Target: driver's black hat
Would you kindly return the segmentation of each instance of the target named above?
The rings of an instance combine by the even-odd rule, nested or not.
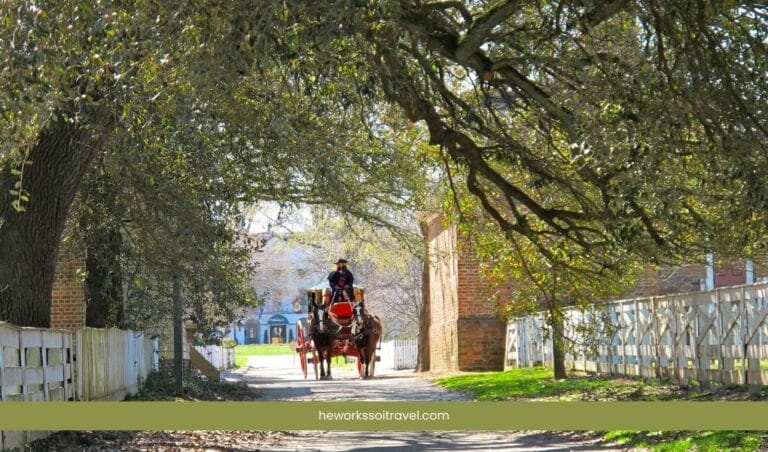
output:
[[[348,261],[344,259],[340,259],[334,264],[346,264],[347,262]]]

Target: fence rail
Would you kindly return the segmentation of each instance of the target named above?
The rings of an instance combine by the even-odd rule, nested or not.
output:
[[[195,349],[209,362],[218,370],[221,371],[230,369],[235,366],[235,361],[234,348],[225,348],[214,345],[209,345],[205,346],[194,346]]]
[[[595,306],[588,311],[568,310],[565,316],[565,335],[568,343],[576,344],[566,356],[566,365],[573,370],[620,375],[677,379],[684,386],[695,380],[705,386],[712,383],[749,385],[752,392],[768,382],[768,282],[700,292],[617,301]],[[510,320],[507,330],[506,367],[519,367],[552,364],[552,342],[545,332],[544,321],[541,314]],[[593,328],[580,328],[589,324]]]

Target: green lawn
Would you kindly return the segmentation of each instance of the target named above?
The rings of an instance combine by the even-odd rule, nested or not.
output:
[[[239,345],[235,347],[235,365],[238,367],[243,367],[247,365],[247,360],[249,356],[280,355],[289,355],[295,353],[288,345]]]
[[[440,378],[435,382],[449,389],[461,391],[470,394],[477,400],[595,400],[599,401],[622,400],[677,400],[702,398],[700,393],[694,390],[682,391],[675,385],[656,381],[644,382],[637,380],[604,378],[592,376],[580,376],[562,380],[554,380],[552,369],[538,368],[526,368],[502,372],[476,373]],[[610,431],[601,433],[604,440],[630,447],[638,447],[660,452],[666,452],[694,450],[701,451],[751,451],[760,450],[762,445],[768,444],[768,435],[758,432],[739,431],[695,432],[658,432]]]
[[[247,365],[248,357],[253,356],[278,355],[290,355],[296,353],[287,345],[240,345],[235,347],[235,365],[238,367],[244,367]],[[354,362],[345,364],[344,357],[334,357],[332,363],[335,368],[354,369],[356,365]]]
[[[476,373],[437,379],[437,383],[451,389],[470,393],[478,400],[501,400],[523,398],[538,398],[559,395],[578,394],[612,386],[620,387],[618,383],[608,379],[594,378],[581,378],[558,381],[554,380],[552,370],[543,368],[528,368],[524,369],[516,369],[504,372]]]
[[[710,452],[729,451],[753,451],[762,450],[761,445],[767,440],[761,432],[739,431],[715,431],[693,432],[647,432],[625,431],[612,431],[604,434],[605,439],[623,446],[647,449],[657,452],[680,452],[693,450]]]

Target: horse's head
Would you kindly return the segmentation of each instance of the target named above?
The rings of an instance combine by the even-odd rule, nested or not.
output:
[[[363,308],[360,304],[356,304],[353,308],[353,314],[355,321],[359,323],[363,321]]]
[[[365,327],[366,320],[366,316],[362,304],[356,304],[353,308],[353,315],[355,328],[354,329],[355,334],[361,334]]]
[[[328,313],[325,305],[321,304],[313,304],[313,316],[317,326],[317,331],[320,333],[325,333],[328,319]]]

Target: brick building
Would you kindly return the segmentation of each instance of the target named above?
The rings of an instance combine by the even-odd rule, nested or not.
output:
[[[424,229],[429,251],[429,269],[427,280],[430,323],[429,329],[430,369],[437,372],[503,370],[506,324],[496,313],[479,272],[479,262],[467,239],[451,225],[445,225],[443,215],[434,215],[425,222]],[[639,280],[634,289],[620,298],[630,298],[699,291],[760,281],[768,277],[768,259],[724,264],[716,262],[711,255],[707,264],[694,264],[671,267],[649,268]]]

